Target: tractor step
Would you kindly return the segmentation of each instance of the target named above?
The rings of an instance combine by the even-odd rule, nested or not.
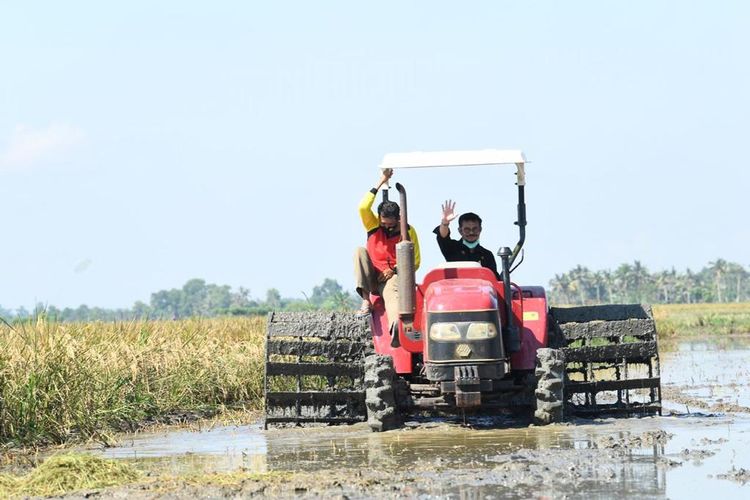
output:
[[[322,312],[285,312],[268,314],[265,365],[265,427],[272,425],[293,425],[302,426],[364,422],[366,418],[364,379],[364,357],[372,351],[371,330],[368,318],[362,318],[350,313]]]
[[[661,392],[657,333],[650,306],[634,304],[572,307],[568,308],[550,307],[551,335],[561,346],[565,356],[566,372],[565,390],[566,412],[574,415],[592,417],[611,415],[649,415],[661,413]]]

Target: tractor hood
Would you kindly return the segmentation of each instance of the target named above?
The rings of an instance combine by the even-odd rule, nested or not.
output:
[[[446,279],[431,283],[428,287],[425,294],[425,313],[444,312],[454,312],[492,310],[498,310],[498,297],[497,292],[493,284],[487,280],[466,278],[458,278],[454,279]]]

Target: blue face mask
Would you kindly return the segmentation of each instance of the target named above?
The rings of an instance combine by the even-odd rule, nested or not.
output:
[[[463,245],[470,249],[472,249],[476,248],[479,244],[479,240],[477,240],[473,242],[467,242],[466,240],[462,239],[462,241]]]

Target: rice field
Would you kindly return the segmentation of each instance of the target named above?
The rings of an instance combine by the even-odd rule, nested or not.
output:
[[[653,310],[658,332],[660,337],[707,335],[721,335],[750,333],[750,303],[745,302],[741,303],[672,304],[654,305]]]
[[[4,447],[45,445],[92,439],[107,442],[109,432],[136,428],[144,423],[183,413],[214,414],[227,408],[262,409],[265,317],[233,318],[157,321],[61,323],[41,320],[10,325],[0,323],[0,442]],[[656,305],[654,310],[659,336],[664,339],[694,335],[721,335],[750,332],[750,303],[728,304]]]
[[[106,432],[132,428],[140,423],[178,412],[211,411],[236,405],[259,410],[262,400],[263,360],[265,317],[250,318],[202,319],[179,321],[59,323],[44,320],[0,326],[0,443],[12,446],[51,444],[83,439],[106,439]]]

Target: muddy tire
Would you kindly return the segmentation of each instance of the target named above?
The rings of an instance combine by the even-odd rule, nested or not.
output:
[[[535,391],[536,407],[534,414],[534,421],[536,425],[546,425],[563,421],[564,415],[564,391],[565,369],[565,360],[563,351],[559,349],[542,348],[537,350],[535,375],[537,379],[537,386]]]
[[[401,424],[396,402],[396,395],[394,385],[397,379],[392,357],[383,355],[370,355],[365,358],[365,400],[367,411],[367,421],[373,432],[381,432],[397,428]]]

